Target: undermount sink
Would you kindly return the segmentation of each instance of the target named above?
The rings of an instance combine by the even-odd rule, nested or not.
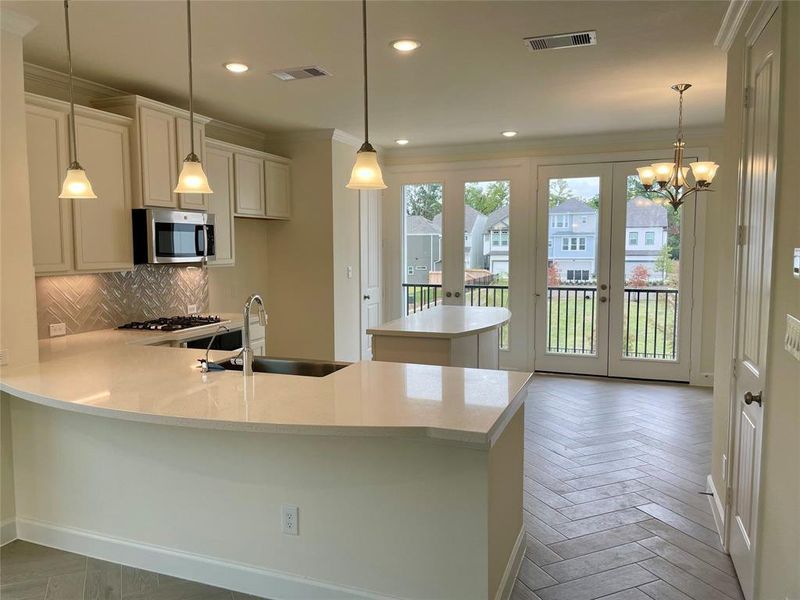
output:
[[[253,372],[315,377],[324,377],[351,364],[346,362],[332,362],[303,359],[290,359],[259,357],[255,357],[253,363]],[[242,371],[244,366],[237,364],[231,359],[217,363],[225,370]]]

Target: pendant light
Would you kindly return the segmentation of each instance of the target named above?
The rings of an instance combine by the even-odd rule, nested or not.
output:
[[[203,170],[199,157],[194,153],[194,127],[193,92],[192,45],[191,0],[187,0],[188,59],[189,73],[189,102],[190,124],[190,152],[183,161],[183,165],[174,192],[187,194],[209,194],[214,192],[209,185],[206,175]]]
[[[362,0],[363,53],[364,85],[364,103],[365,141],[358,151],[350,180],[346,187],[350,189],[366,190],[383,189],[387,187],[384,183],[380,167],[377,160],[377,153],[369,141],[368,136],[368,83],[367,60],[367,29],[366,0]]]
[[[69,153],[70,163],[64,180],[59,198],[66,199],[93,199],[97,198],[83,168],[79,163],[77,157],[75,115],[73,92],[73,78],[69,20],[69,7],[68,0],[64,0],[66,38],[68,65],[69,91],[70,100],[69,143]]]

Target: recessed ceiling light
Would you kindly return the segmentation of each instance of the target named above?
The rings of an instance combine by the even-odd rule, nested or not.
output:
[[[400,39],[392,42],[391,45],[394,49],[402,53],[406,53],[411,52],[419,48],[422,44],[416,40],[410,39]]]
[[[398,139],[394,141],[399,145],[403,146],[408,144],[410,140],[406,139]]]
[[[516,136],[518,132],[516,131],[511,130],[507,130],[500,133],[505,137],[506,137],[510,138]]]
[[[235,62],[229,62],[224,65],[227,70],[234,73],[243,73],[249,70],[249,68],[246,64]]]

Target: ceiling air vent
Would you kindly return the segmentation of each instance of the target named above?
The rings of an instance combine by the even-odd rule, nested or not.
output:
[[[279,70],[271,72],[272,75],[279,79],[286,81],[330,76],[330,73],[317,66],[308,66],[304,67],[298,67]]]
[[[597,45],[597,34],[595,30],[578,32],[543,36],[539,36],[524,38],[524,42],[530,51],[539,51],[544,50],[584,46]]]

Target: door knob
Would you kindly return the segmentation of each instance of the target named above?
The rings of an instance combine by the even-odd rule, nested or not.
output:
[[[370,295],[364,295],[363,298],[364,300],[368,300],[372,298],[371,297]]]
[[[600,298],[599,298],[601,303],[605,303],[607,300],[608,299],[604,296],[600,296]]]
[[[744,394],[744,401],[748,406],[754,402],[761,406],[762,406],[762,395],[760,391],[758,394],[754,394],[749,391]]]
[[[456,298],[460,297],[461,295],[461,293],[459,292],[455,292],[455,294],[454,294]]]
[[[452,293],[448,291],[449,292],[446,292],[445,296],[449,298],[450,297],[452,297]]]
[[[605,290],[609,288],[608,287],[607,284],[601,284],[600,287],[601,290]]]

